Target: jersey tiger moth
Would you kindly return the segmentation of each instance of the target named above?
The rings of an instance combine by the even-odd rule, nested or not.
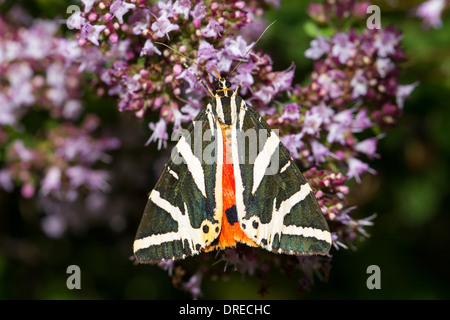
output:
[[[169,259],[180,259],[200,253],[235,246],[238,242],[274,252],[295,255],[326,255],[331,247],[331,236],[328,225],[311,188],[277,135],[260,115],[238,95],[239,87],[232,91],[230,83],[218,74],[214,93],[207,87],[212,99],[206,108],[202,109],[188,129],[188,134],[181,137],[172,151],[172,155],[148,200],[134,243],[134,254],[139,263],[155,263]],[[210,140],[204,138],[204,132],[209,132]]]

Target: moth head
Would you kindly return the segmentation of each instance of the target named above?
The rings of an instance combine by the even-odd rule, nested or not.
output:
[[[228,96],[228,94],[227,92],[231,90],[231,85],[229,81],[225,78],[221,77],[221,76],[217,69],[214,69],[218,77],[216,78],[215,85],[215,96]]]
[[[229,81],[228,81],[224,78],[220,78],[216,81],[215,86],[215,94],[221,96],[225,96],[227,91],[230,91],[231,89],[231,85]]]

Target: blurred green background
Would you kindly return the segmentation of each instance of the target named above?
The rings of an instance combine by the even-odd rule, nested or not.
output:
[[[310,292],[299,293],[295,278],[289,279],[274,270],[269,278],[267,299],[450,299],[449,248],[450,224],[450,106],[450,15],[443,14],[443,28],[426,30],[419,19],[412,17],[410,9],[418,5],[421,1],[395,1],[372,1],[381,7],[382,25],[393,24],[404,33],[403,44],[407,58],[401,78],[401,84],[409,84],[418,80],[420,84],[405,105],[404,113],[397,126],[378,144],[381,157],[370,164],[379,174],[364,176],[362,185],[351,188],[350,203],[359,207],[354,213],[361,218],[377,213],[374,226],[365,228],[372,236],[358,245],[357,250],[332,250],[333,257],[331,274],[328,283],[317,281]],[[156,151],[155,147],[141,148],[149,136],[147,129],[130,115],[118,114],[113,100],[100,100],[88,91],[87,106],[90,111],[103,110],[100,114],[106,126],[112,130],[123,130],[123,148],[114,155],[113,170],[116,174],[114,192],[123,194],[128,200],[123,206],[124,227],[113,232],[109,224],[94,221],[77,233],[70,233],[58,239],[48,238],[40,228],[41,214],[33,206],[32,201],[21,199],[19,190],[11,194],[0,191],[0,299],[157,299],[190,298],[173,287],[167,273],[154,266],[143,265],[135,266],[130,259],[134,234],[140,220],[147,194],[155,180],[153,168],[157,164],[152,156]],[[313,63],[302,55],[311,41],[304,31],[308,1],[282,0],[280,9],[267,12],[267,21],[278,20],[259,45],[270,54],[274,61],[274,68],[280,70],[287,68],[293,60],[297,64],[296,81],[307,79]],[[203,279],[203,298],[214,299],[258,299],[259,280],[245,277],[229,269],[227,279]],[[64,17],[69,2],[53,0],[28,0],[19,2],[34,15],[47,18]],[[68,290],[66,286],[66,268],[73,264],[80,266],[82,290]],[[381,290],[370,290],[366,288],[367,268],[371,265],[378,265],[381,270]],[[129,157],[142,164],[138,171],[120,166],[121,160]]]

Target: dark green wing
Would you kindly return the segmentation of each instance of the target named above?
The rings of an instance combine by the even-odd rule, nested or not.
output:
[[[188,129],[186,134],[182,136],[172,151],[172,155],[154,189],[150,194],[134,243],[134,252],[138,261],[142,263],[149,263],[158,262],[165,259],[177,259],[196,254],[211,243],[218,235],[220,231],[221,212],[216,214],[215,181],[214,177],[216,170],[217,161],[211,161],[215,156],[217,141],[217,132],[216,123],[211,117],[211,106],[202,110]],[[204,154],[204,150],[211,151],[209,155]],[[220,142],[223,137],[219,136]]]
[[[331,236],[327,223],[310,186],[281,142],[277,134],[255,110],[248,106],[242,105],[239,112],[246,112],[239,116],[236,125],[239,159],[240,164],[235,169],[236,190],[238,219],[244,232],[259,245],[268,250],[281,253],[300,255],[328,254],[331,244]],[[255,143],[249,145],[247,137],[255,136],[247,130],[256,130],[258,150],[254,151]]]

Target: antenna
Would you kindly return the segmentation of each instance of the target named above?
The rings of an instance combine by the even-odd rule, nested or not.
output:
[[[254,43],[248,50],[238,63],[232,70],[228,75],[226,79],[228,80],[228,79],[233,73],[237,68],[243,61],[245,58],[250,52],[253,48],[259,41],[270,27],[277,21],[275,20],[265,28],[265,29]]]
[[[154,43],[165,46],[166,47],[174,52],[187,59],[191,62],[198,66],[201,69],[209,74],[214,78],[216,78],[216,76],[210,72],[205,68],[200,65],[195,61],[187,56],[183,54],[171,47],[166,44],[161,42],[157,42],[155,41]]]

